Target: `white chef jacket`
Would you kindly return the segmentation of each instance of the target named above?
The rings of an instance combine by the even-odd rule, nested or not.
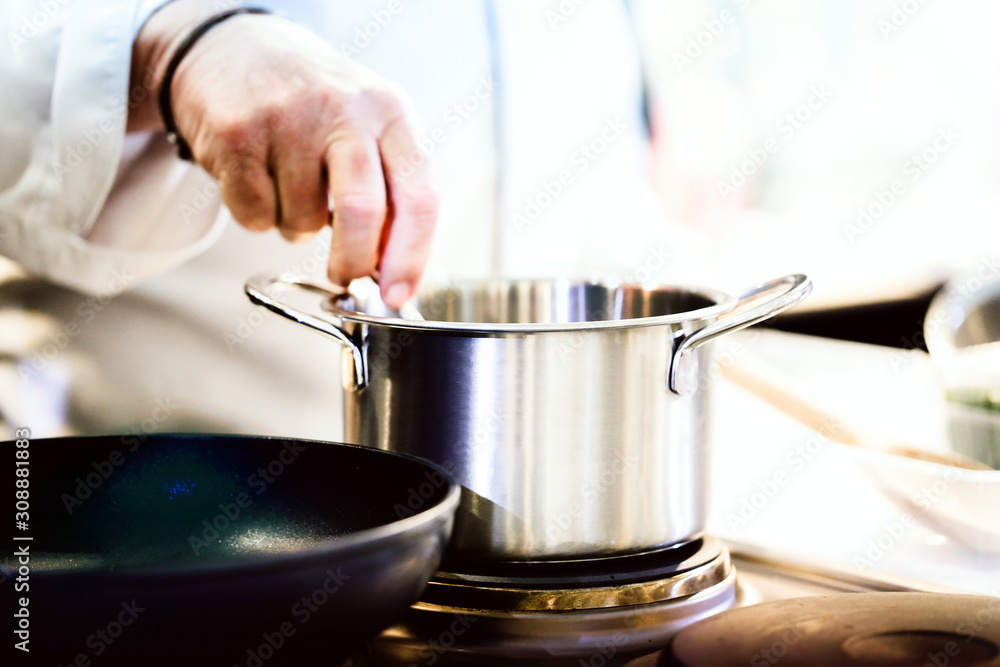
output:
[[[972,19],[995,4],[929,6],[899,34],[861,36],[847,49],[837,35],[883,19],[881,7],[858,1],[835,11],[819,0],[796,4],[796,11],[738,1],[723,35],[690,64],[678,64],[720,9],[706,3],[633,2],[634,21],[620,0],[551,3],[534,0],[372,0],[338,3],[290,0],[272,7],[321,34],[336,48],[407,89],[426,129],[441,188],[441,213],[427,280],[487,276],[588,276],[703,284],[733,290],[787,272],[808,272],[818,285],[807,306],[910,294],[958,271],[995,274],[1000,250],[1000,201],[995,186],[1000,160],[994,114],[999,54],[988,38],[968,40],[968,29],[987,32],[994,22]],[[68,420],[87,433],[132,430],[225,430],[336,438],[341,432],[338,344],[252,307],[242,294],[244,280],[257,272],[323,274],[327,238],[293,247],[272,233],[255,235],[232,223],[206,173],[177,159],[161,134],[124,135],[131,41],[159,0],[11,0],[0,15],[4,54],[0,61],[0,252],[30,272],[80,291],[25,280],[0,282],[0,360],[0,383],[0,416],[44,434]],[[634,32],[645,36],[645,71],[657,102],[659,191],[675,219],[662,216],[649,183],[650,163],[640,106],[641,76]],[[906,190],[883,215],[868,221],[897,180]],[[737,170],[747,177],[736,197],[719,197],[719,182],[733,182]],[[941,155],[915,182],[908,164]],[[762,167],[748,160],[769,145],[775,148]],[[789,137],[787,115],[809,119]]]
[[[340,345],[253,307],[243,295],[243,281],[257,272],[324,274],[327,235],[304,245],[288,245],[274,232],[256,235],[236,225],[222,208],[213,182],[199,167],[180,161],[161,134],[125,134],[131,43],[140,26],[162,0],[53,0],[14,4],[3,29],[15,58],[0,58],[3,157],[0,172],[0,250],[29,272],[73,289],[30,280],[0,284],[0,299],[16,299],[24,312],[39,315],[45,326],[16,368],[15,391],[0,408],[40,436],[71,422],[76,432],[211,430],[336,439],[341,437]],[[681,259],[665,262],[678,232],[663,220],[648,182],[649,157],[641,106],[641,76],[633,29],[623,2],[592,0],[557,16],[549,6],[529,0],[319,3],[300,0],[273,4],[275,10],[315,30],[335,47],[408,90],[431,141],[427,146],[441,185],[441,214],[428,272],[429,280],[496,275],[549,277],[561,275],[657,278],[679,270]]]

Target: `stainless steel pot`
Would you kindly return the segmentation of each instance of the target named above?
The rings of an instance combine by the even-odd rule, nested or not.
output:
[[[385,308],[373,283],[340,295],[290,276],[254,278],[245,285],[251,301],[338,340],[344,349],[345,441],[423,456],[452,470],[464,488],[452,541],[452,557],[506,561],[584,559],[654,550],[692,538],[703,531],[706,519],[709,405],[717,369],[710,342],[721,335],[758,323],[804,299],[812,288],[806,276],[792,275],[752,288],[737,298],[709,289],[528,281],[467,282],[423,289],[413,304],[425,319],[403,318]],[[295,290],[322,294],[322,311],[293,306],[287,302]]]

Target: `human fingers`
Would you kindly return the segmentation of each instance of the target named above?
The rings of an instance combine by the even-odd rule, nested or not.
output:
[[[361,130],[346,129],[333,139],[326,152],[330,196],[333,203],[333,225],[328,271],[331,282],[346,286],[351,280],[372,274],[378,263],[379,243],[387,217],[386,186],[377,142],[373,136]]]
[[[399,308],[412,297],[428,260],[439,207],[438,195],[433,185],[429,165],[418,146],[415,131],[404,115],[387,125],[379,141],[389,195],[391,214],[390,226],[380,264],[382,297],[389,306]]]

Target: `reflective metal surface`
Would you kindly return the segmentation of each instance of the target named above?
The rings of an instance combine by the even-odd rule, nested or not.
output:
[[[564,612],[485,612],[473,610],[428,607],[418,603],[406,621],[388,630],[370,643],[370,666],[381,667],[426,664],[433,655],[437,664],[450,667],[458,666],[555,665],[612,665],[660,649],[682,628],[731,608],[737,603],[736,574],[733,570],[726,579],[694,595],[667,601],[608,609]]]
[[[947,384],[949,445],[952,450],[983,464],[989,469],[1000,469],[1000,277],[991,273],[977,273],[958,276],[948,282],[932,301],[924,321],[924,332],[928,351],[944,372]],[[1000,535],[992,515],[985,521],[973,521],[987,530],[975,530],[972,545],[1000,553]]]
[[[703,531],[705,521],[707,433],[715,364],[708,341],[792,306],[806,296],[812,286],[804,276],[789,276],[747,291],[739,300],[711,290],[529,281],[470,283],[423,289],[414,304],[424,321],[387,316],[376,292],[332,295],[319,315],[292,309],[284,301],[284,293],[296,286],[294,278],[254,279],[246,287],[252,301],[336,338],[343,346],[346,441],[427,457],[451,470],[464,488],[452,543],[452,556],[483,560],[551,560],[588,558],[648,551],[686,540]]]
[[[928,349],[933,357],[944,364],[949,362],[959,349],[1000,342],[1000,279],[995,275],[982,276],[970,274],[958,276],[947,284],[933,299],[924,322],[924,332]]]
[[[735,591],[732,585],[733,570],[727,568],[728,578],[695,594],[666,599],[661,602],[614,609],[537,612],[509,611],[505,614],[476,607],[471,592],[466,596],[436,600],[440,604],[416,603],[404,620],[371,641],[369,654],[358,664],[368,667],[402,667],[434,664],[444,667],[474,665],[478,667],[520,665],[543,667],[578,667],[582,665],[602,665],[606,667],[662,667],[671,663],[663,651],[675,634],[695,622],[736,607],[744,607],[768,601],[852,592],[891,591],[964,592],[929,583],[870,571],[863,575],[841,564],[799,560],[756,546],[704,538],[703,550],[729,549],[736,576]],[[433,596],[434,581],[423,598]],[[655,587],[656,579],[646,583]]]
[[[506,612],[535,611],[572,611],[604,609],[649,604],[685,598],[720,584],[730,576],[732,567],[728,552],[721,540],[705,537],[674,548],[636,557],[632,556],[586,561],[576,561],[547,564],[546,568],[526,567],[522,564],[483,574],[456,573],[444,571],[437,572],[417,607],[457,607]]]
[[[693,544],[695,551],[676,564],[677,572],[619,586],[592,585],[569,589],[516,588],[517,579],[511,578],[508,589],[478,581],[467,585],[445,584],[450,575],[439,573],[423,597],[400,622],[369,642],[371,667],[427,664],[431,655],[439,665],[506,665],[511,663],[537,665],[621,664],[623,660],[662,649],[676,632],[690,624],[733,607],[737,602],[735,574],[725,547],[719,540],[708,538]],[[633,566],[622,564],[621,575],[635,574]],[[673,555],[665,552],[658,557],[669,563]]]

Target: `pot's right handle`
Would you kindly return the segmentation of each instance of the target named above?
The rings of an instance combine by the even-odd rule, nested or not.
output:
[[[738,304],[736,308],[713,323],[685,336],[673,351],[667,382],[669,390],[679,395],[687,395],[693,392],[697,383],[685,383],[680,380],[680,368],[684,359],[699,346],[727,333],[739,330],[761,322],[801,302],[812,291],[812,281],[803,274],[793,274],[765,282],[747,290],[738,297]],[[760,295],[777,290],[782,290],[773,296],[762,301]]]
[[[333,337],[351,351],[354,363],[355,379],[355,388],[359,389],[365,386],[367,377],[364,353],[348,333],[342,328],[342,322],[310,314],[283,301],[280,296],[281,290],[299,289],[331,297],[342,296],[319,285],[304,280],[294,275],[286,274],[275,277],[260,275],[250,278],[245,284],[245,292],[250,301],[288,319]]]

